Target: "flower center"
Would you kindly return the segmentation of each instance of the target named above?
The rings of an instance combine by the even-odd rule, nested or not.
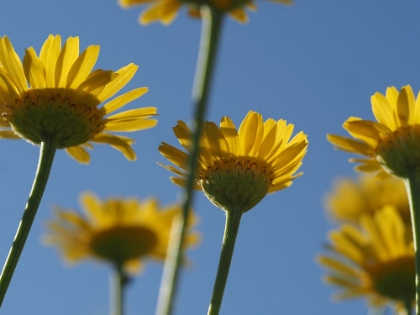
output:
[[[143,227],[135,226],[118,226],[113,228],[96,233],[92,239],[90,244],[94,254],[109,261],[111,261],[116,264],[122,264],[132,259],[140,257],[148,253],[157,243],[157,235],[151,230]]]
[[[88,141],[96,134],[102,131],[104,127],[102,123],[103,116],[103,112],[96,107],[97,101],[95,97],[88,95],[82,98],[78,97],[79,101],[73,101],[76,95],[73,90],[65,89],[40,89],[36,90],[28,90],[20,99],[16,99],[13,105],[3,105],[6,111],[3,115],[11,125],[14,131],[23,138],[35,144],[48,141],[56,143],[58,149],[79,145]]]
[[[374,289],[380,294],[391,299],[404,302],[405,301],[414,301],[415,297],[415,258],[412,256],[408,256],[404,257],[401,257],[385,262],[377,264],[369,268]]]
[[[415,126],[401,127],[392,133],[389,134],[384,138],[379,141],[376,149],[377,159],[380,164],[390,173],[399,177],[406,178],[409,173],[420,171],[420,126],[416,125]]]
[[[237,209],[243,212],[250,210],[264,198],[273,179],[272,174],[268,167],[265,163],[248,160],[241,161],[241,160],[229,159],[231,160],[222,160],[215,162],[205,170],[201,170],[199,175],[196,180],[200,182],[204,192],[210,201],[218,207],[226,211]]]

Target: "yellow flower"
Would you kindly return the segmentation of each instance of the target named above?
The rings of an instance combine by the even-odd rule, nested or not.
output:
[[[101,202],[93,193],[83,193],[81,202],[85,215],[69,210],[57,209],[55,219],[47,223],[48,233],[43,240],[48,245],[56,245],[61,251],[67,262],[74,263],[84,259],[93,258],[106,261],[116,265],[122,265],[126,271],[134,272],[139,270],[144,260],[149,258],[160,260],[165,260],[172,224],[175,218],[182,215],[182,207],[176,204],[161,208],[156,199],[150,199],[142,202],[134,198],[129,199],[111,198]],[[193,213],[188,222],[189,231],[186,237],[185,248],[191,247],[199,241],[198,233],[190,231],[196,220]]]
[[[389,87],[386,92],[385,96],[379,93],[375,93],[371,98],[373,114],[378,122],[360,119],[362,118],[351,117],[342,125],[355,140],[336,135],[328,135],[328,140],[334,144],[338,149],[366,156],[366,158],[360,159],[353,159],[350,161],[362,163],[355,168],[360,171],[380,171],[380,176],[384,176],[387,172],[397,176],[405,178],[411,173],[420,169],[420,97],[416,99],[411,87],[408,85],[402,88],[400,92],[394,87]]]
[[[308,143],[306,135],[300,132],[290,140],[294,126],[283,120],[276,121],[270,118],[264,122],[261,114],[250,111],[243,121],[238,131],[229,117],[223,117],[220,124],[220,130],[214,122],[205,122],[200,145],[200,153],[198,159],[198,169],[195,175],[195,189],[202,190],[215,205],[225,210],[238,207],[243,212],[247,211],[256,205],[266,194],[281,190],[291,185],[293,179],[301,175],[295,173],[301,165]],[[188,151],[188,154],[166,143],[162,143],[159,148],[160,153],[182,170],[176,168],[172,166],[163,166],[169,170],[180,176],[170,178],[174,183],[184,187],[186,181],[189,155],[191,151],[192,132],[183,121],[179,121],[173,129],[180,143]]]
[[[396,303],[398,309],[415,301],[415,260],[413,244],[411,233],[405,226],[397,209],[391,206],[387,206],[372,216],[368,215],[363,216],[360,221],[361,228],[359,229],[352,225],[345,224],[339,229],[330,233],[329,253],[318,257],[319,263],[328,269],[328,274],[325,278],[326,282],[338,287],[342,290],[334,297],[339,300],[361,297],[366,297],[373,305],[383,305],[387,303]]]
[[[410,211],[408,199],[403,180],[394,177],[384,180],[379,180],[373,176],[361,176],[356,180],[343,178],[335,182],[333,191],[326,196],[326,206],[330,215],[336,220],[353,223],[358,223],[361,217],[366,214],[373,215],[387,205],[393,205],[399,211],[401,216],[407,227],[411,226]]]
[[[129,82],[137,70],[138,66],[130,64],[114,72],[100,69],[91,72],[99,55],[99,46],[90,46],[79,55],[79,37],[69,37],[61,48],[61,37],[49,35],[38,56],[32,47],[27,49],[22,63],[8,38],[0,38],[0,108],[7,123],[2,122],[0,126],[7,129],[1,131],[0,136],[11,138],[15,137],[7,128],[9,123],[16,134],[32,143],[50,142],[60,149],[64,148],[73,158],[82,163],[89,163],[90,157],[85,148],[92,148],[91,142],[96,143],[108,144],[120,151],[130,160],[135,160],[136,156],[131,146],[134,141],[130,138],[114,135],[107,132],[130,132],[153,127],[157,121],[147,118],[156,115],[156,108],[152,107],[134,109],[106,117],[105,116],[117,110],[146,93],[148,88],[138,88],[117,97],[98,109],[98,105],[109,99]]]
[[[191,1],[183,0],[120,0],[119,2],[122,7],[125,8],[151,3],[150,5],[139,18],[139,23],[146,25],[158,21],[165,25],[170,24],[176,17],[179,11],[183,5],[187,5],[189,8],[189,14],[194,17],[200,17],[199,6],[205,4],[213,6],[219,10],[228,12],[229,15],[240,23],[244,23],[248,21],[248,17],[245,8],[252,10],[256,10],[256,4],[251,0],[209,0],[205,1],[195,0]],[[294,2],[291,0],[270,0],[270,2],[281,3],[290,5]]]

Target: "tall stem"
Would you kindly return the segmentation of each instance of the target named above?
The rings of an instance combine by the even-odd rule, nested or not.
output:
[[[112,303],[110,315],[124,315],[124,305],[125,289],[129,279],[125,273],[121,264],[115,266],[111,281],[111,293]]]
[[[53,162],[56,150],[55,144],[46,142],[41,143],[39,162],[32,188],[21,220],[19,225],[11,248],[5,262],[0,278],[0,307],[2,304],[22,252],[36,214],[45,189]]]
[[[203,127],[211,87],[211,83],[222,25],[223,17],[224,13],[212,7],[203,6],[201,10],[203,24],[201,38],[200,49],[193,91],[193,100],[195,108],[193,129],[194,135],[192,142],[192,151],[189,160],[189,174],[187,181],[183,199],[183,217],[176,236],[178,242],[169,248],[168,258],[165,264],[164,276],[162,282],[156,315],[170,315],[173,311],[173,304],[178,283],[179,273],[179,269],[183,254],[183,245],[187,227],[187,220],[193,200],[194,175],[197,167],[197,158],[199,154],[199,143]]]
[[[416,314],[419,315],[420,313],[420,253],[419,249],[420,241],[420,180],[420,172],[412,172],[409,177],[405,179],[406,188],[410,204],[411,219],[414,244],[416,267],[416,277],[415,281],[416,291]]]
[[[225,288],[227,281],[237,236],[239,229],[242,213],[239,209],[233,209],[236,211],[226,211],[226,222],[221,252],[218,269],[211,300],[208,311],[208,315],[218,315],[220,310],[223,298]]]

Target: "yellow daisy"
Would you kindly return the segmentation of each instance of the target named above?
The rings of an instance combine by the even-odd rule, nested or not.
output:
[[[391,176],[389,179],[380,181],[373,176],[361,176],[356,180],[347,178],[343,178],[336,181],[332,192],[328,193],[325,199],[326,206],[329,213],[335,220],[353,223],[358,223],[361,216],[368,214],[372,215],[387,205],[393,205],[399,211],[402,218],[407,226],[411,225],[409,202],[403,180]]]
[[[339,287],[342,291],[335,295],[335,299],[340,300],[361,297],[366,297],[370,303],[375,305],[394,304],[399,308],[411,306],[415,299],[415,257],[411,232],[406,227],[397,209],[392,206],[387,206],[372,216],[368,215],[363,216],[360,221],[361,228],[346,224],[339,229],[330,233],[329,253],[318,257],[319,263],[328,269],[328,274],[325,278],[326,282]]]
[[[134,6],[147,4],[150,3],[150,5],[139,18],[139,23],[146,25],[158,21],[165,25],[170,24],[176,17],[179,11],[183,5],[189,5],[189,14],[194,17],[200,17],[199,6],[205,4],[213,6],[219,10],[228,12],[229,15],[240,23],[244,23],[248,21],[248,17],[245,9],[256,10],[256,4],[251,0],[209,0],[204,2],[197,0],[193,1],[173,0],[120,0],[119,3],[124,8],[129,8]],[[287,4],[290,5],[294,2],[291,0],[269,0],[270,2]]]
[[[290,140],[294,126],[283,120],[276,121],[268,118],[264,123],[262,115],[256,112],[250,111],[245,118],[238,131],[229,117],[223,117],[220,123],[220,129],[214,122],[205,122],[203,129],[203,133],[200,143],[200,153],[198,159],[198,168],[195,175],[195,189],[202,190],[215,205],[225,210],[235,207],[239,207],[244,212],[255,206],[266,194],[281,190],[291,185],[293,179],[301,175],[295,173],[301,165],[308,143],[306,135],[301,131]],[[189,155],[191,151],[192,132],[183,121],[179,121],[173,129],[180,143],[188,151],[188,154],[166,143],[162,143],[159,147],[159,152],[180,169],[172,166],[163,166],[173,172],[180,177],[170,177],[175,184],[184,186],[186,181]]]
[[[64,148],[73,158],[82,163],[89,163],[90,157],[85,148],[92,148],[91,143],[108,144],[120,151],[130,160],[135,160],[136,156],[131,146],[134,141],[130,138],[111,134],[107,132],[131,132],[156,126],[156,120],[148,118],[156,114],[156,108],[152,107],[135,109],[107,116],[147,92],[147,88],[138,88],[118,96],[99,108],[98,105],[109,99],[129,82],[137,70],[138,66],[130,64],[116,71],[98,69],[92,72],[99,54],[99,46],[90,46],[79,55],[79,37],[69,37],[62,48],[61,37],[50,35],[42,47],[38,56],[32,47],[27,49],[22,63],[7,36],[0,39],[0,107],[6,122],[0,122],[0,128],[5,128],[0,133],[0,137],[16,138],[7,128],[9,124],[14,132],[31,143],[38,144],[45,142],[53,143],[58,149]]]
[[[56,218],[47,223],[48,233],[43,240],[48,245],[55,245],[60,249],[67,262],[74,263],[84,259],[93,258],[109,262],[115,265],[123,266],[126,271],[133,272],[138,271],[144,260],[149,258],[163,261],[166,256],[172,223],[176,217],[182,215],[182,208],[178,205],[172,205],[165,207],[160,207],[157,199],[150,199],[142,202],[134,198],[129,199],[111,198],[101,202],[93,193],[84,193],[81,198],[81,203],[85,214],[79,214],[71,210],[56,209]],[[188,248],[196,244],[199,239],[198,233],[190,230],[195,225],[196,217],[192,214],[188,223],[188,232],[184,246]]]
[[[386,92],[385,96],[379,93],[375,93],[371,98],[373,114],[378,122],[360,119],[362,118],[351,117],[342,125],[356,140],[336,135],[328,135],[328,140],[334,144],[338,149],[366,156],[366,158],[358,159],[352,159],[351,161],[361,163],[355,168],[360,171],[380,171],[380,176],[384,176],[387,172],[405,178],[412,173],[420,168],[420,97],[415,98],[412,88],[408,85],[402,88],[400,92],[394,87],[389,87]]]

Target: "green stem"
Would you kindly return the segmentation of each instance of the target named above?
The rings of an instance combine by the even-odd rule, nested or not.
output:
[[[53,162],[56,150],[56,144],[43,142],[41,145],[38,166],[34,181],[23,215],[17,230],[13,243],[6,260],[0,277],[0,307],[2,304],[22,252],[36,214],[45,189]]]
[[[239,229],[242,213],[239,209],[234,209],[231,211],[226,211],[226,222],[221,252],[217,274],[213,290],[212,298],[209,307],[208,311],[208,315],[218,315],[220,310],[223,298],[225,288],[229,273],[230,266],[234,250],[236,239]]]
[[[113,289],[113,294],[112,292],[113,300],[113,304],[111,308],[113,310],[110,315],[124,315],[124,302],[125,290],[126,286],[129,281],[128,277],[125,273],[121,264],[115,266],[111,285]]]
[[[419,279],[420,273],[420,253],[419,249],[420,241],[420,181],[420,173],[414,171],[405,181],[408,196],[410,204],[410,208],[412,225],[412,230],[414,243],[414,247],[416,259],[416,277],[415,281],[416,289],[416,314],[419,315],[420,309],[420,283]]]
[[[158,302],[157,315],[170,315],[173,311],[173,302],[178,284],[179,270],[183,254],[183,245],[187,227],[187,221],[193,201],[193,190],[195,182],[195,178],[194,174],[198,164],[197,159],[199,155],[199,143],[205,118],[211,85],[211,81],[213,73],[222,25],[224,13],[212,7],[203,6],[201,10],[203,24],[201,38],[200,49],[193,91],[193,100],[195,107],[193,133],[194,131],[194,137],[192,141],[192,151],[189,158],[189,174],[187,181],[183,199],[183,217],[179,229],[178,236],[174,237],[179,241],[168,249],[168,256],[165,268]]]

